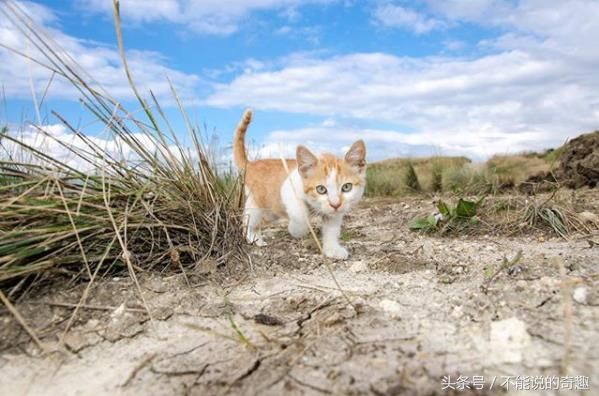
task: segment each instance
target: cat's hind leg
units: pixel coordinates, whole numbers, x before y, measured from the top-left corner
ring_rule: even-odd
[[[264,209],[258,208],[250,193],[247,197],[244,210],[244,225],[246,229],[246,239],[248,243],[257,245],[258,246],[265,246],[268,244],[264,241],[260,227],[260,225],[264,216]]]

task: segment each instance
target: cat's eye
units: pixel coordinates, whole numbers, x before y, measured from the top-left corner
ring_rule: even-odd
[[[322,185],[318,185],[316,188],[316,192],[322,195],[327,193],[327,191],[326,187]]]
[[[351,191],[353,186],[352,183],[344,183],[341,188],[342,192],[347,192]]]

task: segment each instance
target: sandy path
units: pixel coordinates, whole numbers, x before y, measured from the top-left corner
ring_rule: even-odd
[[[425,237],[406,231],[405,222],[419,208],[403,202],[367,205],[351,217],[346,227],[352,254],[350,261],[334,263],[333,270],[346,295],[342,297],[310,241],[295,242],[285,237],[253,252],[254,273],[218,282],[206,282],[203,277],[192,277],[193,288],[188,287],[180,275],[162,279],[155,275],[142,277],[142,286],[154,316],[152,321],[138,310],[86,310],[66,341],[69,350],[35,358],[35,347],[26,345],[23,352],[5,350],[0,356],[0,394],[60,395],[144,394],[161,395],[184,394],[371,394],[378,395],[443,393],[443,376],[450,376],[453,387],[458,376],[467,377],[472,389],[485,382],[484,390],[470,390],[478,394],[501,394],[505,376],[511,376],[510,393],[515,393],[516,377],[553,376],[588,376],[591,390],[599,386],[599,290],[597,278],[588,277],[599,271],[599,248],[590,248],[586,241],[538,240],[532,237],[512,239],[494,237],[454,238]],[[127,278],[106,280],[96,286],[90,305],[113,306],[138,304],[133,287]],[[22,303],[20,310],[39,310],[37,330],[68,316],[70,309],[30,301]],[[504,256],[510,258],[522,249],[524,257],[512,271],[499,275],[486,295],[481,289],[486,266],[497,266]],[[41,301],[75,301],[76,290],[48,294]],[[0,318],[6,330],[16,325],[6,316]],[[562,264],[569,283],[564,290],[560,268]],[[2,341],[18,343],[24,336],[11,339],[4,335]],[[284,235],[280,229],[273,229],[268,236]],[[563,309],[572,309],[572,318],[567,320]],[[44,340],[50,344],[57,338],[51,334]]]

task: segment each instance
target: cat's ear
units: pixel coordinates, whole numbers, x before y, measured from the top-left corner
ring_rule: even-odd
[[[345,156],[345,161],[351,166],[355,168],[359,171],[363,171],[366,165],[366,147],[364,141],[360,139],[352,144]]]
[[[308,177],[315,168],[318,163],[318,158],[307,148],[305,146],[299,145],[296,151],[296,158],[298,166],[298,170],[303,177]]]

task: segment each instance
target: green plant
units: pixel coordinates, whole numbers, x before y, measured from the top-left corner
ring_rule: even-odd
[[[446,232],[450,230],[477,223],[477,211],[483,201],[482,197],[477,203],[460,198],[455,207],[451,207],[441,200],[437,203],[438,214],[433,214],[426,217],[417,218],[408,224],[410,229],[429,232],[434,231]]]

